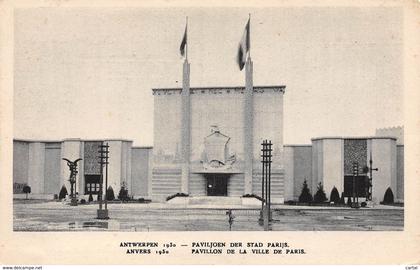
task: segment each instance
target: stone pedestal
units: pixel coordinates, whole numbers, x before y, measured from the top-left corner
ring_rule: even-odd
[[[265,206],[263,210],[263,215],[264,227],[264,231],[268,231],[269,229],[269,223],[271,219],[271,210],[270,212],[267,206]]]
[[[77,198],[72,198],[71,201],[70,205],[73,206],[77,206],[78,205]]]
[[[266,206],[264,206],[262,211],[260,211],[260,215],[259,224],[264,226],[264,230],[266,231],[270,230],[270,226],[269,222],[272,221],[272,211],[269,211],[268,207]]]
[[[97,212],[97,219],[109,219],[108,213],[108,209],[98,209]]]

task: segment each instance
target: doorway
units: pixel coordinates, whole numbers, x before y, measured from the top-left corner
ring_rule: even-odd
[[[227,186],[229,175],[227,174],[208,174],[206,175],[207,183],[207,196],[227,196]]]

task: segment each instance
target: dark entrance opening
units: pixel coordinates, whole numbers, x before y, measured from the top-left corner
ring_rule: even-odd
[[[85,194],[99,194],[100,188],[100,175],[85,175]]]
[[[354,177],[355,183],[355,188],[356,196],[359,197],[366,197],[368,189],[368,177],[364,175],[360,175],[362,176],[356,176]],[[347,176],[344,176],[344,196],[347,197],[352,197],[353,195],[353,176],[349,175],[345,175]]]
[[[207,184],[207,196],[227,196],[227,184],[229,176],[228,174],[206,174]]]

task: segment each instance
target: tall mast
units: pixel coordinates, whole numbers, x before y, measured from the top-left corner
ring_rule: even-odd
[[[251,34],[250,27],[251,29],[250,25],[251,15],[249,12],[249,17],[248,32],[248,41],[247,39],[248,45],[247,43],[248,47],[249,57],[251,57]]]
[[[254,109],[253,108],[253,63],[250,56],[250,13],[249,15],[249,20],[247,25],[248,29],[247,38],[248,56],[245,63],[245,81],[244,104],[244,127],[243,131],[244,141],[244,194],[252,194],[253,190],[252,188],[253,176],[253,159],[254,155],[253,150],[253,126],[254,128],[253,121],[254,121],[253,116]]]
[[[186,16],[186,33],[187,31],[186,36],[186,59],[188,62],[188,16]]]
[[[189,193],[190,151],[191,153],[191,116],[190,93],[190,65],[188,61],[188,15],[186,18],[186,34],[185,60],[183,64],[183,83],[181,95],[181,104],[182,108],[181,123],[181,136],[180,140],[181,144],[181,153],[182,157],[181,172],[181,192],[187,194]]]

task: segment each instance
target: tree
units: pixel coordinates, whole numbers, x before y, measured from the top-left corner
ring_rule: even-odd
[[[123,183],[121,187],[119,192],[118,199],[122,201],[127,201],[129,199],[128,196],[128,190],[125,186],[125,183]]]
[[[59,200],[61,200],[65,198],[68,194],[67,190],[65,186],[66,185],[63,185],[60,191],[59,196]]]
[[[314,202],[319,203],[320,203],[324,202],[328,200],[325,193],[322,183],[320,182],[317,187],[317,191],[314,197]]]
[[[299,197],[299,202],[302,203],[308,203],[312,202],[313,199],[307,184],[306,180],[305,180],[302,187],[301,193]]]
[[[331,189],[330,198],[330,202],[334,202],[334,204],[339,204],[340,202],[340,198],[339,193],[336,187],[334,186],[332,190]]]
[[[111,201],[115,199],[115,197],[113,189],[111,186],[109,186],[106,192],[106,199],[109,201]]]
[[[386,191],[384,195],[384,198],[382,203],[385,204],[393,204],[394,202],[394,196],[391,188],[389,187]]]
[[[26,199],[28,199],[28,194],[31,193],[31,187],[27,185],[26,184],[23,188],[23,191],[26,195]]]

